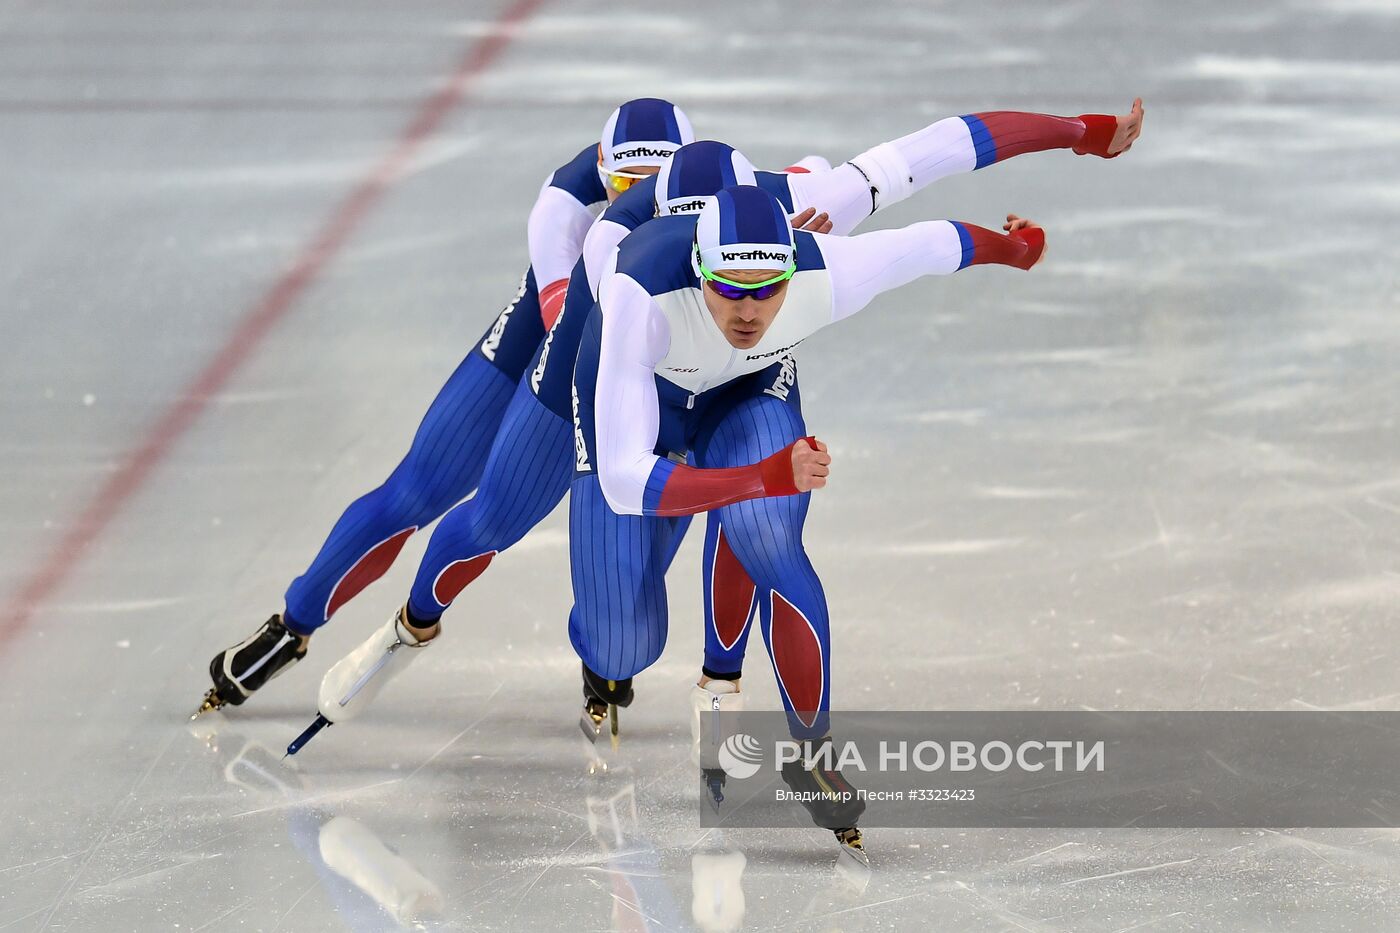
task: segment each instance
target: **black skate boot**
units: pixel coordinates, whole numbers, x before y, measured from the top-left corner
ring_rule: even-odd
[[[219,653],[211,660],[209,670],[214,685],[207,693],[203,703],[190,719],[227,705],[239,705],[269,681],[305,656],[306,649],[301,638],[286,628],[279,614],[274,614],[260,629],[244,641]]]
[[[606,679],[594,673],[584,663],[582,667],[584,706],[580,721],[581,731],[590,742],[596,742],[601,735],[604,721],[609,721],[612,739],[616,743],[618,736],[618,707],[628,707],[633,700],[632,678],[616,681]]]
[[[844,854],[849,854],[863,864],[869,864],[864,850],[862,833],[856,824],[865,807],[865,802],[859,797],[856,789],[834,768],[830,766],[831,754],[821,754],[822,747],[830,745],[830,737],[811,743],[810,768],[802,760],[785,763],[781,772],[784,782],[799,798],[815,825],[832,831]]]

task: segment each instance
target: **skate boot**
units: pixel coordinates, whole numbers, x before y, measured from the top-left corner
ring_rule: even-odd
[[[618,741],[618,708],[629,706],[634,698],[631,678],[617,681],[605,679],[594,673],[584,663],[582,667],[584,706],[580,720],[580,727],[585,737],[591,742],[595,742],[602,734],[604,721],[609,721],[612,740],[614,744]]]
[[[401,608],[367,640],[338,662],[327,672],[321,684],[318,705],[320,715],[330,724],[356,718],[392,678],[401,673],[434,639],[419,641],[407,628],[407,606]]]
[[[830,766],[830,754],[820,754],[823,745],[829,746],[830,741],[828,737],[812,744],[812,753],[808,758],[812,763],[810,767],[802,760],[784,763],[781,772],[784,783],[793,791],[797,793],[815,825],[832,831],[844,855],[850,856],[863,865],[868,865],[868,857],[864,851],[862,834],[856,824],[865,807],[856,790],[836,769]]]
[[[279,613],[274,615],[246,640],[219,653],[210,662],[209,670],[213,685],[198,710],[191,716],[192,720],[204,713],[219,709],[226,705],[239,705],[268,682],[304,657],[307,649],[302,638],[286,628]]]
[[[724,798],[723,789],[727,777],[718,760],[719,748],[729,736],[728,727],[733,725],[722,713],[736,713],[744,710],[744,699],[737,680],[710,679],[706,685],[693,687],[690,695],[691,709],[692,761],[700,768],[703,789],[717,811]]]
[[[357,717],[390,680],[404,669],[417,654],[417,650],[425,647],[437,638],[419,641],[407,628],[407,609],[405,605],[369,638],[330,669],[323,678],[318,697],[318,714],[314,721],[287,746],[286,756],[295,755],[325,727]]]

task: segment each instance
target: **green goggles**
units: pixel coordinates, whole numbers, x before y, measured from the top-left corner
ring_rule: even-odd
[[[793,276],[797,268],[795,260],[791,262],[787,270],[772,278],[756,283],[741,283],[721,277],[706,267],[699,259],[699,253],[697,247],[696,260],[700,273],[704,280],[709,282],[713,291],[724,299],[737,301],[748,297],[760,301],[772,297],[779,290],[782,284]]]

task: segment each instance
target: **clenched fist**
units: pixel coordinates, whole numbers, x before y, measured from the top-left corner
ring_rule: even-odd
[[[799,492],[805,492],[825,486],[830,472],[831,457],[826,444],[812,437],[811,441],[815,444],[815,448],[804,438],[796,442],[792,448],[791,460],[793,473],[793,483]]]

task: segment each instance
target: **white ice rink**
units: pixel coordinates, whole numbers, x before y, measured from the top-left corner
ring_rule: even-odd
[[[589,776],[576,725],[579,675],[563,629],[569,598],[565,522],[558,512],[485,576],[447,617],[445,639],[361,721],[329,730],[286,767],[279,752],[312,716],[320,674],[402,601],[426,535],[317,638],[309,659],[244,707],[188,727],[212,655],[267,618],[348,501],[379,482],[403,452],[425,404],[512,292],[525,261],[524,217],[544,175],[590,140],[620,100],[650,94],[680,102],[697,128],[776,168],[809,151],[839,160],[943,116],[985,109],[1122,112],[1137,94],[1148,107],[1143,140],[1112,163],[1050,152],[943,182],[879,218],[879,226],[947,216],[995,227],[1009,210],[1045,224],[1050,254],[1031,274],[984,268],[907,288],[802,347],[804,411],[837,458],[832,485],[814,500],[807,542],[832,604],[834,704],[847,709],[1393,709],[1400,705],[1400,282],[1400,3],[1393,0],[773,3],[638,4],[629,0],[182,3],[0,0],[0,932],[393,930],[417,912],[430,930],[846,929],[991,931],[1400,930],[1400,835],[1392,831],[868,831],[873,873],[864,888],[834,871],[836,846],[819,830],[700,831],[684,703],[700,659],[698,533],[671,572],[672,637],[663,661],[642,675],[611,772]],[[778,706],[771,674],[756,638],[744,682],[752,706]],[[440,122],[414,125],[455,72],[461,93]]]

